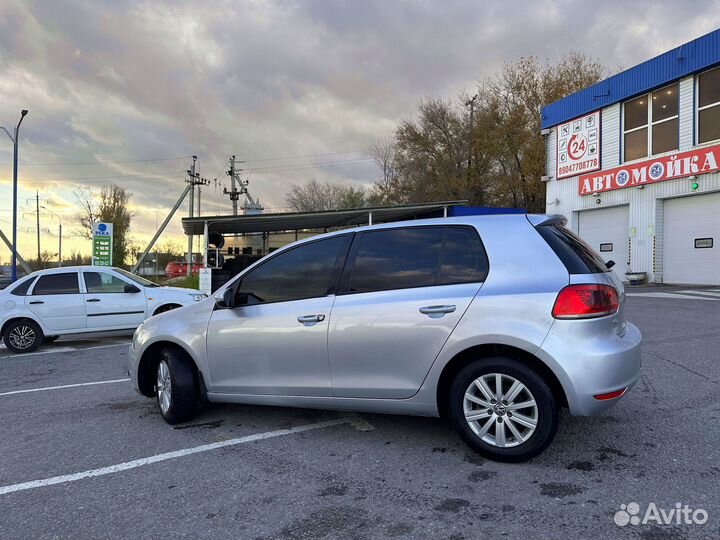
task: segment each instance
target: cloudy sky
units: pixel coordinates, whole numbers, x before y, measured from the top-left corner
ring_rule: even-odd
[[[657,1],[463,1],[323,0],[289,1],[61,1],[1,0],[0,5],[0,126],[13,127],[23,107],[30,110],[21,130],[20,253],[35,256],[34,195],[39,189],[42,204],[62,217],[65,228],[64,250],[90,251],[88,243],[72,237],[77,210],[73,190],[114,181],[133,192],[133,236],[140,243],[147,240],[182,191],[184,174],[192,154],[198,155],[200,175],[222,182],[203,189],[203,213],[228,213],[229,202],[219,195],[229,154],[244,159],[252,193],[270,210],[283,209],[288,185],[313,179],[370,185],[377,173],[366,152],[378,138],[390,136],[399,120],[412,117],[418,100],[424,96],[454,97],[523,54],[553,60],[574,49],[596,58],[612,71],[631,66],[720,26],[720,0]],[[12,146],[0,133],[0,227],[10,237]],[[43,249],[55,252],[57,219],[48,213],[42,213]],[[177,218],[166,233],[169,239],[182,240]],[[10,253],[1,245],[0,261],[7,261]]]

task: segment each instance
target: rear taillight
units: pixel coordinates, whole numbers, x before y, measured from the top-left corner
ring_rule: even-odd
[[[614,287],[601,284],[580,284],[567,286],[560,291],[553,307],[552,316],[558,319],[576,319],[600,317],[615,313],[619,307],[618,293]]]

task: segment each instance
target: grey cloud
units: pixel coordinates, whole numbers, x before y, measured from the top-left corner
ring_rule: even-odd
[[[367,149],[377,138],[389,135],[398,121],[412,115],[419,99],[426,95],[452,98],[522,54],[554,59],[572,49],[596,57],[611,70],[629,66],[719,26],[720,4],[717,0],[609,2],[539,1],[338,1],[320,0],[267,2],[119,1],[58,2],[7,0],[0,5],[0,123],[13,123],[21,106],[32,110],[23,128],[25,162],[137,159],[198,154],[202,173],[211,178],[224,174],[226,157],[233,152],[246,159]],[[314,169],[259,171],[251,175],[251,190],[270,207],[283,207],[287,185],[313,179],[370,184],[377,173],[371,163]],[[28,174],[62,177],[139,173],[187,168],[189,161],[151,164],[23,169]],[[140,209],[172,204],[182,188],[181,178],[126,181]],[[0,167],[0,208],[7,208],[6,185],[9,167]],[[9,147],[0,143],[0,162],[10,162]],[[75,181],[66,188],[55,188],[68,201],[67,193],[82,181]],[[155,219],[149,214],[142,217],[143,229]]]

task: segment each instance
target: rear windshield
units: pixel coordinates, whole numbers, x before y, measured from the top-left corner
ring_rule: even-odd
[[[556,224],[552,225],[542,225],[535,227],[563,263],[570,274],[584,274],[603,273],[609,271],[603,259],[588,245],[581,239],[565,227]]]

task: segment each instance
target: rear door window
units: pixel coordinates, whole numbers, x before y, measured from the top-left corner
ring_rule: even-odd
[[[484,248],[476,231],[468,227],[459,227],[455,228],[447,228],[444,240],[442,258],[436,285],[476,282],[484,281],[488,272],[488,260]]]
[[[28,291],[36,276],[29,276],[16,285],[10,292],[14,295],[19,296],[26,296]]]
[[[32,295],[48,295],[75,294],[79,293],[78,272],[69,272],[67,273],[56,273],[41,276],[36,283]]]
[[[570,274],[587,274],[608,272],[609,270],[601,257],[587,244],[580,238],[563,226],[554,224],[536,226],[537,230],[563,263]]]
[[[352,246],[347,269],[343,278],[342,290],[347,293],[356,293],[483,281],[487,274],[487,258],[477,233],[468,227],[414,227],[369,231],[358,234]]]

